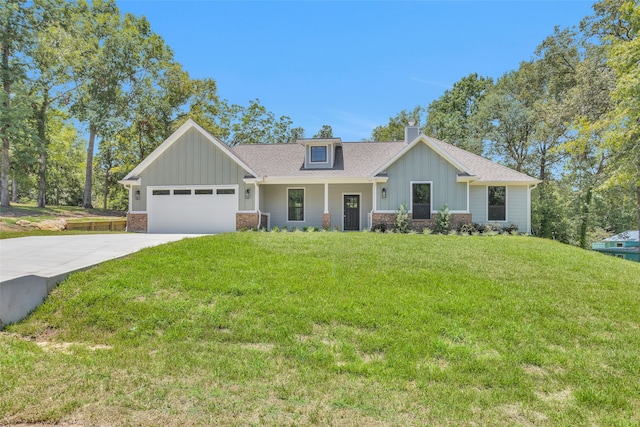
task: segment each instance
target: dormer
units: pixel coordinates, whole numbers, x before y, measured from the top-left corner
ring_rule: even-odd
[[[312,139],[303,139],[296,141],[305,147],[305,156],[304,169],[329,169],[334,167],[335,161],[335,155],[336,147],[341,145],[341,138],[330,138],[326,139],[314,138]]]

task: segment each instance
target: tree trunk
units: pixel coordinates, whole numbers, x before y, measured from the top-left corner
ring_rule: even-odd
[[[94,148],[96,132],[95,128],[92,126],[90,126],[90,132],[88,145],[87,150],[86,168],[85,175],[85,182],[83,200],[83,208],[93,208],[92,203],[92,182],[93,162]]]
[[[592,189],[593,188],[589,187],[586,193],[584,203],[583,201],[581,216],[581,220],[579,232],[579,243],[581,248],[587,249],[587,240],[586,236],[588,227],[588,221],[590,206],[592,195]]]
[[[12,191],[11,202],[16,203],[18,202],[18,197],[17,192],[18,194],[18,188],[17,184],[16,175],[15,171],[13,172],[12,187]]]
[[[10,169],[9,157],[10,141],[7,132],[9,128],[9,124],[7,122],[2,129],[2,159],[0,167],[0,207],[9,207],[9,177]],[[5,43],[2,54],[3,87],[6,97],[6,99],[3,107],[8,111],[10,107],[10,91],[11,87],[8,75],[9,65],[9,45]]]
[[[46,112],[48,108],[49,100],[48,92],[45,88],[44,94],[44,98],[41,105],[36,111],[38,134],[40,142],[40,162],[38,174],[39,181],[38,186],[38,208],[44,208],[46,204],[46,168],[48,147],[48,143],[46,133]]]
[[[107,208],[108,191],[109,187],[108,188],[109,176],[109,170],[105,171],[104,187],[103,202],[103,209],[106,210]]]

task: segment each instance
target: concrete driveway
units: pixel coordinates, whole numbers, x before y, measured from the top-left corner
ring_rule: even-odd
[[[108,260],[119,258],[145,248],[200,235],[170,234],[147,234],[125,233],[123,234],[99,234],[60,236],[39,236],[0,240],[0,325],[17,322],[38,306],[55,286],[72,272],[84,269]]]

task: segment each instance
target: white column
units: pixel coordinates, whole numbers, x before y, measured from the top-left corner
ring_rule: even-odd
[[[257,182],[254,183],[255,188],[254,195],[254,209],[257,213],[259,210],[259,186]]]
[[[377,210],[377,183],[375,180],[373,183],[372,192],[373,190],[372,199],[372,210],[375,211]]]
[[[328,208],[328,189],[329,185],[330,184],[326,183],[324,185],[324,214],[328,214],[329,213]]]

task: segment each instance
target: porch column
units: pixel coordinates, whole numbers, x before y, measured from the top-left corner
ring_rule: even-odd
[[[257,182],[254,183],[255,188],[254,195],[254,209],[257,213],[259,210],[259,186]]]
[[[328,209],[328,200],[329,184],[325,182],[324,187],[324,209],[322,217],[322,225],[323,229],[330,229],[331,227],[331,216]]]

